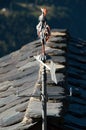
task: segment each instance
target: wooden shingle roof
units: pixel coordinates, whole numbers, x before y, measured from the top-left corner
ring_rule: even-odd
[[[52,30],[52,34],[50,38],[46,44],[46,53],[51,56],[51,57],[53,61],[56,65],[57,66],[56,75],[58,83],[57,85],[51,80],[51,76],[49,71],[47,69],[47,79],[48,103],[48,111],[47,115],[48,119],[48,129],[50,130],[52,127],[54,130],[61,129],[63,128],[59,126],[62,126],[63,118],[64,116],[64,125],[63,129],[67,129],[69,130],[74,129],[78,129],[80,130],[85,129],[86,125],[86,119],[85,115],[86,111],[86,101],[85,103],[86,95],[86,60],[86,42],[84,42],[80,40],[73,39],[70,37],[68,37],[67,30],[59,29],[60,30],[55,29],[57,30]],[[1,58],[0,59],[0,130],[22,130],[27,129],[32,130],[37,129],[41,129],[41,102],[40,98],[41,88],[41,63],[39,66],[39,64],[34,58],[34,56],[40,55],[41,51],[41,47],[40,40],[36,40],[36,41],[29,43],[21,48],[21,49],[17,51],[5,56]],[[71,87],[73,92],[72,97],[70,97],[70,104],[67,113],[63,116],[67,108],[69,97],[69,93],[66,91],[70,89]],[[30,98],[31,94],[38,95],[38,97],[31,97]],[[49,60],[48,63],[46,64],[49,64]],[[27,121],[26,119],[27,116]],[[23,125],[22,123],[23,120]]]
[[[24,127],[21,123],[22,119],[23,121],[25,120],[25,116],[32,118],[36,118],[36,122],[38,121],[41,116],[41,104],[40,97],[36,98],[37,97],[32,97],[28,96],[33,93],[37,95],[41,92],[41,64],[40,66],[36,60],[35,60],[33,56],[35,56],[41,53],[41,47],[40,40],[36,40],[36,41],[30,43],[24,46],[19,50],[1,58],[0,61],[0,130],[3,130],[8,129],[6,130],[22,129],[28,125],[29,128],[32,123],[33,125],[33,121],[28,124],[27,123]],[[63,112],[63,108],[64,106],[62,99],[64,99],[66,94],[65,91],[65,80],[66,60],[65,56],[66,50],[66,43],[67,39],[66,38],[66,30],[53,30],[50,38],[46,45],[46,53],[51,56],[52,59],[55,64],[56,62],[57,69],[56,74],[58,82],[57,86],[51,79],[49,71],[47,71],[47,87],[48,95],[52,94],[48,100],[48,116],[59,117],[60,117]],[[35,124],[35,119],[34,122]]]

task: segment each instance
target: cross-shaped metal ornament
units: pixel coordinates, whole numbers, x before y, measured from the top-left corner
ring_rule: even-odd
[[[57,85],[57,80],[55,72],[56,72],[56,64],[51,60],[50,59],[50,64],[48,65],[41,60],[41,56],[39,54],[38,56],[34,56],[34,58],[44,66],[49,70],[50,70],[52,82],[53,80]],[[47,59],[46,60],[47,62]]]

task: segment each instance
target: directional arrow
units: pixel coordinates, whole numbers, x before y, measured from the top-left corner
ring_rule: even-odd
[[[51,59],[50,69],[51,77],[51,78],[57,85],[57,80],[55,72],[56,72],[56,66],[53,62]]]
[[[50,62],[50,65],[48,65],[41,60],[40,55],[37,56],[34,56],[34,58],[44,66],[49,70],[50,70],[51,75],[51,79],[57,84],[57,80],[55,72],[56,70],[56,64],[52,62],[54,61],[50,60],[51,64]]]

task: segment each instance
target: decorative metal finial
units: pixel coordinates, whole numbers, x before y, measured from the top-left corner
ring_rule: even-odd
[[[46,22],[47,9],[45,8],[41,8],[42,13],[39,17],[39,22],[37,26],[36,25],[37,33],[37,34],[41,41],[42,45],[42,54],[45,55],[45,46],[46,42],[49,38],[50,34],[50,28],[48,24]]]

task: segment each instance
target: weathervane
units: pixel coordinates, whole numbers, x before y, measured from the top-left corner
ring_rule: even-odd
[[[56,68],[53,63],[53,62],[49,56],[47,54],[46,56],[45,47],[46,42],[49,38],[50,34],[50,28],[48,24],[46,23],[46,19],[47,9],[45,8],[41,8],[42,13],[39,17],[39,22],[37,26],[36,25],[37,33],[41,41],[42,47],[42,54],[37,56],[34,56],[34,57],[37,61],[41,63],[43,68],[42,69],[42,90],[41,94],[42,104],[42,130],[47,130],[47,94],[46,81],[47,79],[46,76],[47,78],[46,67],[49,71],[50,69],[51,75],[51,77],[54,82],[57,83],[56,75],[55,74]],[[51,62],[51,64],[49,67],[46,63],[46,62],[49,58]]]
[[[48,39],[49,39],[50,33],[50,28],[48,24],[46,23],[46,19],[47,9],[45,8],[41,8],[42,13],[39,17],[39,22],[37,26],[36,25],[37,33],[41,41],[42,45],[42,55],[45,55],[45,44]]]
[[[46,21],[47,9],[45,8],[41,8],[42,13],[39,17],[39,22],[37,26],[36,25],[37,33],[37,34],[41,41],[42,47],[42,54],[37,56],[34,56],[34,58],[49,70],[50,70],[52,80],[57,84],[57,81],[55,73],[56,69],[56,66],[53,62],[50,56],[47,55],[45,51],[45,46],[46,42],[49,38],[51,33],[50,30],[50,28]],[[46,64],[46,60],[48,59],[48,61],[50,57],[50,62],[51,62],[50,66]]]
[[[56,75],[55,73],[57,68],[56,64],[54,64],[50,56],[46,54],[45,50],[45,46],[46,42],[49,38],[51,33],[50,32],[50,28],[48,24],[46,23],[46,19],[47,9],[45,8],[41,8],[42,13],[39,17],[39,22],[37,26],[36,25],[37,33],[41,41],[42,47],[42,53],[39,55],[33,57],[38,61],[38,62],[42,64],[42,93],[41,91],[40,95],[31,94],[29,95],[19,95],[19,88],[16,92],[16,95],[19,97],[40,97],[41,95],[42,109],[42,130],[47,130],[47,103],[48,97],[46,85],[47,77],[46,68],[50,71],[51,75],[51,79],[55,82],[55,84],[59,83],[57,81]],[[70,95],[67,96],[72,96],[72,88],[70,88]],[[50,61],[50,64],[47,65],[47,60]],[[26,68],[24,65],[23,68],[24,70],[24,66]],[[21,68],[20,70],[22,70]]]

